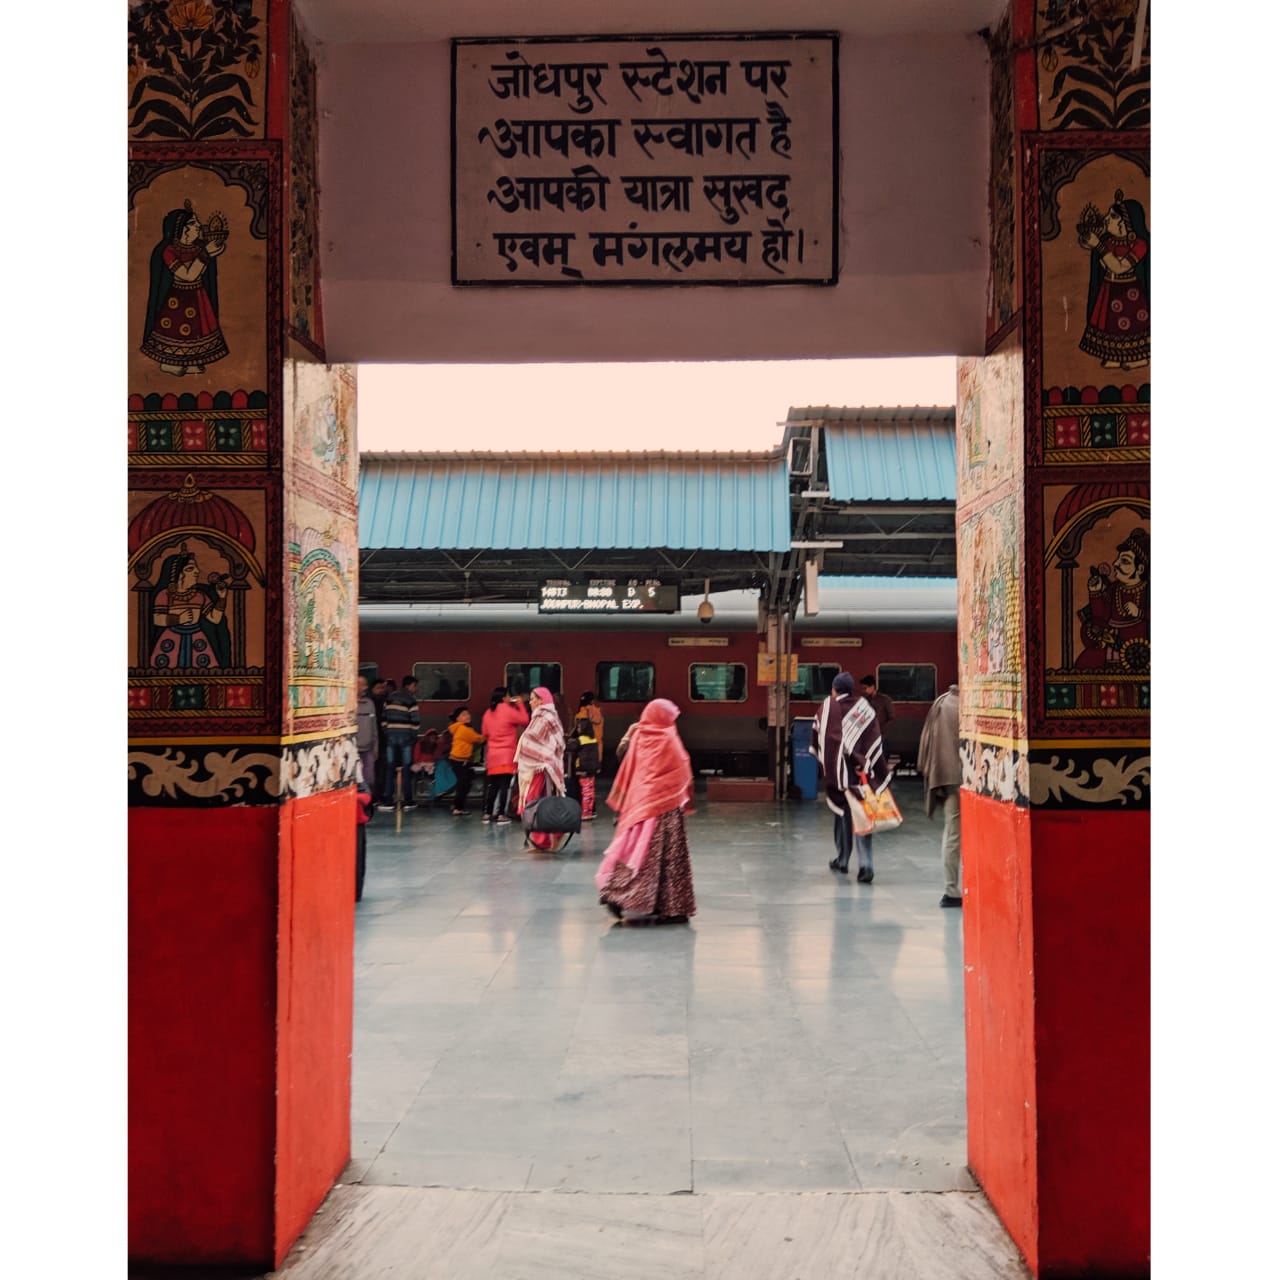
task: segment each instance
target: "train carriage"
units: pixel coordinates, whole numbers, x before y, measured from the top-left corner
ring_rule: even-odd
[[[443,727],[454,707],[465,703],[478,713],[497,684],[523,691],[542,684],[560,696],[563,712],[571,715],[582,692],[593,692],[605,717],[605,762],[612,762],[615,743],[651,697],[667,697],[681,707],[679,727],[697,771],[757,777],[770,772],[769,687],[762,680],[758,598],[752,591],[712,593],[712,619],[704,623],[695,611],[625,617],[546,615],[534,605],[488,604],[360,605],[360,670],[368,676],[417,676],[423,726]],[[859,677],[873,672],[897,706],[886,746],[908,769],[915,761],[923,720],[933,699],[958,677],[955,579],[844,578],[821,581],[818,614],[795,618],[793,643],[798,679],[791,685],[790,718],[812,717],[841,668]]]

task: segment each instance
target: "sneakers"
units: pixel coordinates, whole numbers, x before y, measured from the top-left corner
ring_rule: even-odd
[[[485,824],[489,823],[491,821],[491,817],[488,813],[484,813],[481,817],[481,822]]]
[[[454,808],[451,812],[453,816],[466,816],[470,813],[467,810]]]
[[[494,825],[508,825],[512,822],[511,818],[505,815],[501,815],[494,820]]]
[[[597,814],[591,813],[587,814],[582,814],[582,821],[590,821],[595,819],[596,815]]]
[[[943,895],[940,900],[939,907],[946,908],[961,908],[963,904],[963,900],[961,896]]]

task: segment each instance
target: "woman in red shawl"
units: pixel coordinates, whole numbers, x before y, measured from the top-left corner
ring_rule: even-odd
[[[696,910],[683,810],[692,801],[693,779],[689,757],[674,725],[680,709],[665,698],[649,702],[630,735],[630,741],[606,802],[619,813],[617,829],[594,879],[603,903],[619,920],[625,912],[669,922],[685,922]]]
[[[565,794],[564,770],[565,740],[563,725],[550,691],[540,686],[532,690],[529,700],[531,714],[528,725],[520,737],[515,750],[515,761],[518,779],[518,812],[522,813],[525,807],[544,796]],[[562,833],[531,832],[527,837],[535,848],[553,853],[566,838]]]

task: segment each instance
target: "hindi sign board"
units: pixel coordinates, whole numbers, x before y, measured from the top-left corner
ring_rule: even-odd
[[[453,40],[452,47],[453,163],[453,284],[458,285],[836,284],[837,277],[838,138],[837,37],[834,33],[763,34]]]
[[[645,612],[674,613],[680,609],[678,586],[653,579],[593,579],[585,583],[573,583],[566,580],[548,580],[542,584],[539,600],[539,613],[583,614],[600,614]]]

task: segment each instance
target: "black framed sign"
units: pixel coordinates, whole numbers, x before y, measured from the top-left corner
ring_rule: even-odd
[[[834,284],[837,280],[838,126],[837,36],[833,33],[740,34],[453,40],[452,45],[452,140],[453,284],[464,285]]]

